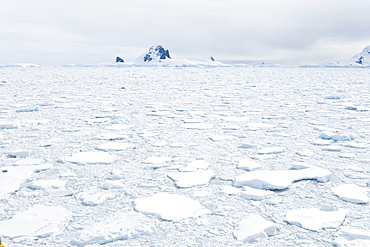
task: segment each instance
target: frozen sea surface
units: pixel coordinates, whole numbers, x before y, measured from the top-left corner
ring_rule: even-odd
[[[0,236],[6,246],[143,246],[331,246],[354,246],[369,243],[370,221],[369,191],[370,181],[370,78],[368,69],[344,68],[104,68],[40,68],[0,68],[0,226]]]

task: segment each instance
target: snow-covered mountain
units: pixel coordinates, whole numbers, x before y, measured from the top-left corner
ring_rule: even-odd
[[[160,62],[161,62],[166,59],[171,59],[169,52],[169,50],[164,48],[160,45],[154,45],[150,47],[148,51],[137,58],[136,61],[137,63]]]
[[[370,45],[364,48],[362,52],[357,54],[352,57],[351,61],[356,63],[357,64],[361,65],[368,66],[370,65]]]

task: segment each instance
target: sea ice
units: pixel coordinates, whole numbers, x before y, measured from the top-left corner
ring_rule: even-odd
[[[210,210],[204,207],[197,201],[183,195],[175,194],[171,194],[162,192],[155,195],[143,198],[139,198],[134,200],[135,209],[145,214],[152,214],[157,216],[162,219],[172,221],[180,221],[187,218],[192,217],[197,217],[205,214],[209,214],[212,212]]]
[[[264,219],[264,218],[259,215],[255,214],[251,214],[241,221],[239,227],[233,232],[234,236],[237,240],[244,241],[252,242],[258,240],[256,239],[274,235],[275,235],[278,227],[277,224],[271,222]]]
[[[199,123],[189,123],[187,124],[183,124],[182,127],[188,129],[196,129],[200,130],[205,129],[209,129],[213,128],[213,124]]]
[[[65,160],[72,163],[83,164],[108,164],[114,162],[115,158],[110,154],[106,152],[79,152],[81,153],[76,153],[74,154],[70,157]]]
[[[317,167],[309,167],[311,168],[296,170],[276,170],[278,171],[261,170],[248,172],[235,177],[234,182],[234,186],[239,187],[245,186],[249,186],[254,188],[261,189],[280,190],[288,188],[294,181],[311,179],[316,180],[320,182],[327,182],[330,178],[331,173],[327,170]]]
[[[18,128],[18,124],[11,122],[0,122],[0,129],[14,129]]]
[[[324,151],[339,152],[343,149],[341,148],[343,147],[334,145],[331,146],[330,144],[329,146],[323,147],[322,150]]]
[[[338,237],[335,241],[338,246],[355,247],[366,247],[370,246],[370,231],[367,231],[362,229],[358,229],[345,227],[345,228],[340,229],[338,233]]]
[[[160,156],[158,157],[149,157],[145,160],[142,162],[145,164],[149,167],[152,168],[157,168],[169,166],[171,161],[172,161],[172,157]]]
[[[350,143],[346,143],[344,146],[352,148],[362,149],[366,149],[369,148],[369,144],[365,143],[357,142],[348,142]]]
[[[296,152],[299,156],[308,157],[310,157],[314,155],[314,154],[311,150],[307,149],[302,149],[304,150],[300,150]]]
[[[188,164],[186,165],[189,167],[195,168],[198,169],[207,169],[210,165],[210,163],[205,161],[206,160],[196,159],[194,160]]]
[[[44,162],[44,159],[39,159],[28,158],[19,160],[17,162],[13,163],[18,166],[29,165],[36,165],[40,164]]]
[[[121,210],[115,213],[114,215],[103,221],[91,224],[86,226],[82,231],[78,232],[77,237],[70,244],[78,246],[83,246],[97,244],[102,245],[110,242],[135,238],[142,236],[149,235],[155,232],[155,229],[152,223],[142,214],[137,212]]]
[[[105,151],[121,151],[130,148],[134,147],[134,145],[129,143],[113,142],[108,143],[102,144],[97,146],[97,149]]]
[[[49,169],[53,166],[50,164],[45,164],[41,165],[19,166],[0,167],[0,199],[3,195],[14,192],[18,190],[22,182],[26,181],[26,180],[31,178],[34,173],[37,172],[48,169]]]
[[[285,221],[291,224],[296,225],[303,228],[315,231],[322,229],[332,228],[336,228],[340,226],[344,220],[349,210],[339,208],[339,209],[329,206],[325,206],[321,208],[303,208],[290,210],[286,215]]]
[[[240,196],[246,199],[255,200],[263,200],[265,199],[273,196],[276,195],[274,192],[266,190],[257,189],[247,186],[243,186],[241,193],[240,191]]]
[[[257,154],[276,154],[281,153],[285,151],[285,148],[283,147],[265,147],[267,148],[263,148],[257,152],[259,153]]]
[[[89,189],[91,190],[84,191],[76,195],[76,197],[82,201],[84,205],[93,206],[99,205],[100,204],[106,201],[106,200],[115,198],[115,194],[111,193],[97,191],[96,189]]]
[[[28,150],[20,149],[18,150],[13,150],[7,153],[5,153],[9,156],[7,157],[16,158],[24,158],[30,155],[31,152]]]
[[[0,222],[0,236],[5,236],[13,239],[15,238],[27,236],[34,237],[45,237],[49,236],[58,231],[58,224],[65,220],[68,216],[68,213],[66,209],[62,207],[50,206],[38,205],[34,205],[33,207],[12,217],[10,220]]]
[[[247,123],[246,126],[249,130],[253,130],[268,129],[275,128],[276,126],[277,125],[266,123]]]
[[[343,200],[346,201],[354,203],[368,203],[370,199],[365,193],[370,191],[368,188],[361,187],[357,185],[353,184],[345,184],[332,188],[333,193]]]
[[[258,164],[256,161],[249,158],[244,158],[238,162],[237,168],[245,170],[250,171],[262,168],[262,165]]]
[[[187,172],[182,172],[170,174],[168,174],[168,177],[173,180],[176,184],[177,187],[185,188],[200,185],[204,185],[208,184],[211,179],[215,177],[215,173],[213,171],[205,170],[197,170],[199,171]]]
[[[341,141],[351,141],[355,139],[353,135],[336,134],[328,132],[321,132],[319,136],[319,138],[326,140],[332,140],[336,142]]]
[[[213,141],[218,141],[231,140],[236,138],[234,136],[226,135],[211,135],[209,138]]]

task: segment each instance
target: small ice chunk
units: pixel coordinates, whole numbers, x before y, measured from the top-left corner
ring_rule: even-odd
[[[265,147],[267,148],[263,148],[257,152],[259,153],[257,154],[276,154],[281,153],[285,151],[285,148],[283,147]]]
[[[215,173],[213,171],[205,170],[197,170],[199,171],[187,172],[182,172],[170,174],[168,174],[168,177],[173,180],[176,184],[177,187],[185,188],[194,186],[203,185],[207,185],[211,179],[215,177]]]
[[[129,143],[114,142],[110,142],[108,143],[102,144],[97,146],[97,149],[105,151],[121,151],[130,148],[134,147],[134,145]]]
[[[244,158],[238,162],[237,168],[245,170],[250,171],[262,168],[262,165],[258,164],[256,161],[249,158]]]
[[[206,160],[196,159],[194,160],[186,166],[192,167],[198,169],[207,169],[210,165],[210,163],[205,161]]]
[[[100,222],[95,223],[88,225],[86,225],[82,231],[77,232],[77,237],[70,243],[78,246],[84,246],[97,244],[102,245],[111,242],[121,240],[131,239],[136,238],[143,236],[149,235],[155,232],[155,228],[148,218],[142,214],[137,212],[121,210],[117,212],[112,216],[107,218]]]
[[[33,207],[12,217],[11,219],[0,222],[0,235],[8,237],[12,239],[20,237],[45,237],[49,236],[58,231],[58,225],[68,217],[68,213],[66,209],[62,207],[38,205],[34,205]]]
[[[242,190],[240,193],[241,197],[252,200],[263,200],[272,196],[277,195],[273,192],[265,190],[257,189],[247,186],[243,186]]]
[[[245,126],[250,130],[254,130],[267,129],[275,128],[276,126],[275,124],[263,123],[249,123]]]
[[[189,123],[187,124],[183,124],[182,127],[188,129],[196,129],[200,130],[205,129],[209,129],[213,128],[213,124],[199,123]]]
[[[299,156],[308,157],[310,157],[314,155],[314,152],[310,151],[312,150],[306,149],[302,149],[304,150],[300,150],[296,152]]]
[[[259,215],[255,214],[251,214],[241,221],[238,229],[237,229],[233,232],[234,236],[237,240],[251,242],[255,241],[259,238],[261,238],[275,235],[278,227],[278,225],[269,221],[265,220],[264,218]]]
[[[162,156],[158,156],[160,157],[149,157],[145,160],[142,162],[145,164],[149,167],[152,168],[157,168],[169,166],[171,161],[172,161],[172,157]]]
[[[114,181],[110,180],[107,180],[103,182],[100,187],[103,189],[107,190],[116,189],[124,189],[126,187],[123,182],[115,180]]]
[[[188,124],[193,123],[191,124],[198,123],[203,123],[203,120],[199,118],[195,118],[197,119],[184,119],[182,120],[183,122]]]
[[[231,186],[223,186],[223,188],[222,192],[227,194],[230,195],[240,195],[241,189]]]
[[[110,154],[106,152],[79,152],[81,153],[76,153],[74,154],[70,157],[65,160],[72,163],[83,164],[108,164],[114,162],[115,158]]]
[[[326,146],[332,143],[332,140],[318,139],[319,140],[314,140],[312,143],[312,144],[320,146]]]
[[[230,125],[225,125],[225,126],[221,128],[224,130],[239,130],[241,127],[238,125],[232,124],[228,124]]]
[[[18,128],[18,124],[11,122],[0,122],[0,129],[14,129]]]
[[[152,145],[156,147],[162,147],[167,145],[168,143],[165,141],[159,141],[152,144]]]
[[[245,116],[224,116],[226,117],[222,117],[222,120],[226,121],[235,122],[245,122],[250,121],[250,118]]]
[[[336,142],[341,141],[351,141],[355,139],[353,135],[336,134],[325,132],[321,132],[319,136],[319,138],[326,140],[332,140]]]
[[[115,130],[119,131],[122,130],[128,129],[133,127],[133,125],[119,124],[113,124],[111,125],[106,127],[106,129]]]
[[[236,138],[234,136],[226,135],[213,135],[209,137],[212,141],[218,141],[231,140]]]
[[[342,158],[354,158],[356,155],[357,154],[351,153],[339,153],[338,156]]]
[[[100,192],[95,189],[89,189],[91,190],[84,191],[78,194],[77,193],[77,198],[81,200],[83,203],[84,204],[90,206],[95,206],[100,204],[104,202],[109,199],[113,199],[115,196],[114,194],[105,192]]]
[[[310,230],[317,231],[321,229],[336,228],[340,226],[343,222],[349,210],[340,208],[338,209],[334,208],[333,210],[330,206],[331,211],[330,209],[325,207],[326,208],[305,208],[295,209],[288,211],[285,220],[289,223]]]
[[[368,203],[370,199],[367,195],[364,193],[369,191],[369,189],[367,188],[361,187],[357,185],[353,184],[346,184],[335,187],[332,188],[333,193],[343,200],[346,201],[354,203]]]
[[[342,149],[342,147],[341,146],[337,146],[333,145],[334,146],[327,146],[322,148],[323,151],[340,152]]]
[[[20,149],[18,150],[13,150],[7,153],[7,156],[13,158],[25,158],[30,155],[31,152],[28,150]]]
[[[148,197],[135,199],[134,204],[136,210],[145,214],[150,214],[155,215],[164,220],[175,221],[180,221],[187,218],[192,217],[198,217],[205,214],[209,214],[212,212],[210,210],[204,207],[197,201],[183,195],[175,194],[171,194],[163,192]]]
[[[105,134],[97,136],[96,135],[96,139],[101,140],[110,140],[108,141],[122,140],[127,139],[127,135],[121,134]]]

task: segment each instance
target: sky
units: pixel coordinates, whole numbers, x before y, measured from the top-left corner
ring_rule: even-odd
[[[117,55],[128,61],[132,61],[146,51],[151,46],[157,43],[170,50],[171,56],[192,59],[206,59],[211,56],[220,61],[261,61],[295,65],[328,61],[340,62],[348,60],[370,43],[370,33],[368,29],[370,22],[370,0],[209,0],[0,0],[0,64],[29,63],[54,66],[69,64],[90,64],[114,62]]]

